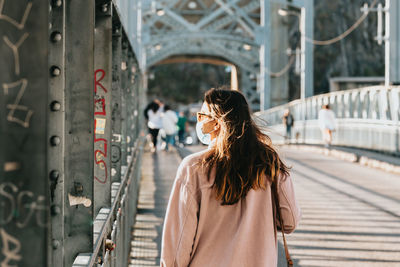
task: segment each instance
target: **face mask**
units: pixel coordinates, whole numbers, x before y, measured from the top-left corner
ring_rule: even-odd
[[[198,139],[203,143],[203,144],[208,145],[211,143],[211,137],[210,133],[214,131],[214,130],[208,133],[203,133],[202,129],[205,122],[210,122],[208,121],[200,121],[202,122],[197,122],[196,127],[196,131]]]

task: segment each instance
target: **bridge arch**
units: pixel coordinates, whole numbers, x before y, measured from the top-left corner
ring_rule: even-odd
[[[248,63],[246,59],[241,60],[234,56],[223,54],[218,51],[214,51],[210,49],[188,48],[190,49],[183,49],[176,53],[174,50],[163,53],[156,56],[157,60],[152,59],[148,64],[148,68],[161,64],[166,64],[190,62],[199,63],[204,63],[216,65],[232,66],[231,79],[231,85],[232,89],[237,89],[243,92],[251,105],[252,109],[257,110],[259,107],[259,96],[257,92],[257,63]]]
[[[288,3],[286,0],[274,0],[270,1],[256,0],[232,0],[228,1],[218,0],[177,0],[173,1],[156,0],[152,1],[140,1],[141,5],[140,13],[142,26],[140,34],[141,46],[141,66],[146,69],[168,58],[186,55],[192,55],[223,58],[237,66],[241,76],[239,87],[247,96],[254,110],[262,109],[288,102],[288,75],[271,76],[273,72],[280,70],[288,64],[289,60],[286,55],[287,37],[287,27],[277,13],[279,8],[286,7]],[[303,7],[307,4],[308,12],[312,9],[312,1],[297,0],[289,2],[292,6]],[[308,89],[312,91],[312,84],[305,84]],[[307,66],[307,70],[312,70],[312,64]],[[305,50],[311,51],[310,46],[306,46]],[[308,82],[312,81],[308,74]],[[312,21],[312,11],[309,13]],[[307,58],[309,63],[312,56]],[[312,25],[309,18],[308,25]]]

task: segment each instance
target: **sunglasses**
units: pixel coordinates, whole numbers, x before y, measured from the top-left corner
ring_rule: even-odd
[[[212,115],[210,114],[205,113],[201,112],[197,112],[197,121],[200,121],[204,119],[205,118],[212,118]]]

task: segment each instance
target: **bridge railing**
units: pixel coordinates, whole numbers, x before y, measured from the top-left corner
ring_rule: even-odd
[[[128,166],[121,171],[122,177],[121,181],[112,183],[112,189],[111,193],[112,199],[112,203],[111,208],[102,208],[97,215],[95,220],[93,229],[94,235],[94,245],[92,253],[82,253],[78,255],[74,262],[73,267],[83,266],[120,267],[124,267],[128,266],[130,247],[131,228],[134,223],[134,219],[136,214],[136,210],[139,183],[140,179],[140,169],[144,142],[144,138],[140,138],[135,144],[132,153],[128,157]]]
[[[400,153],[400,138],[399,134],[400,122],[400,87],[394,87],[375,86],[363,88],[336,92],[314,96],[306,99],[304,101],[298,100],[268,110],[255,113],[255,117],[259,119],[260,124],[267,125],[268,132],[275,143],[284,143],[285,130],[282,121],[283,114],[285,110],[289,109],[294,117],[295,122],[292,132],[291,142],[315,144],[322,143],[322,135],[318,123],[318,114],[323,104],[329,104],[336,116],[337,129],[333,134],[333,144],[383,151],[398,154]]]

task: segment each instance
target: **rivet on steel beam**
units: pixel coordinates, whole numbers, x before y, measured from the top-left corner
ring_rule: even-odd
[[[105,3],[102,7],[102,12],[104,13],[108,12],[108,5],[106,4]]]
[[[61,104],[57,101],[53,101],[50,106],[52,112],[53,111],[59,111],[61,108]]]
[[[55,170],[52,170],[50,173],[50,179],[54,181],[58,179],[59,177],[59,171]]]
[[[61,213],[61,211],[60,207],[56,205],[52,205],[51,208],[51,214],[54,215],[52,216],[57,215]]]
[[[51,39],[53,42],[57,42],[61,41],[62,37],[61,33],[57,31],[53,32],[51,35]]]
[[[61,141],[60,137],[57,136],[53,136],[50,138],[50,142],[52,146],[56,146],[59,145]]]
[[[54,76],[59,76],[61,74],[61,70],[60,68],[56,66],[52,66],[50,72],[51,70],[51,75]]]
[[[52,240],[52,245],[53,249],[55,249],[59,248],[60,244],[60,241],[56,240]]]
[[[62,4],[62,0],[53,0],[52,4],[53,2],[53,6],[58,7],[60,7]]]

